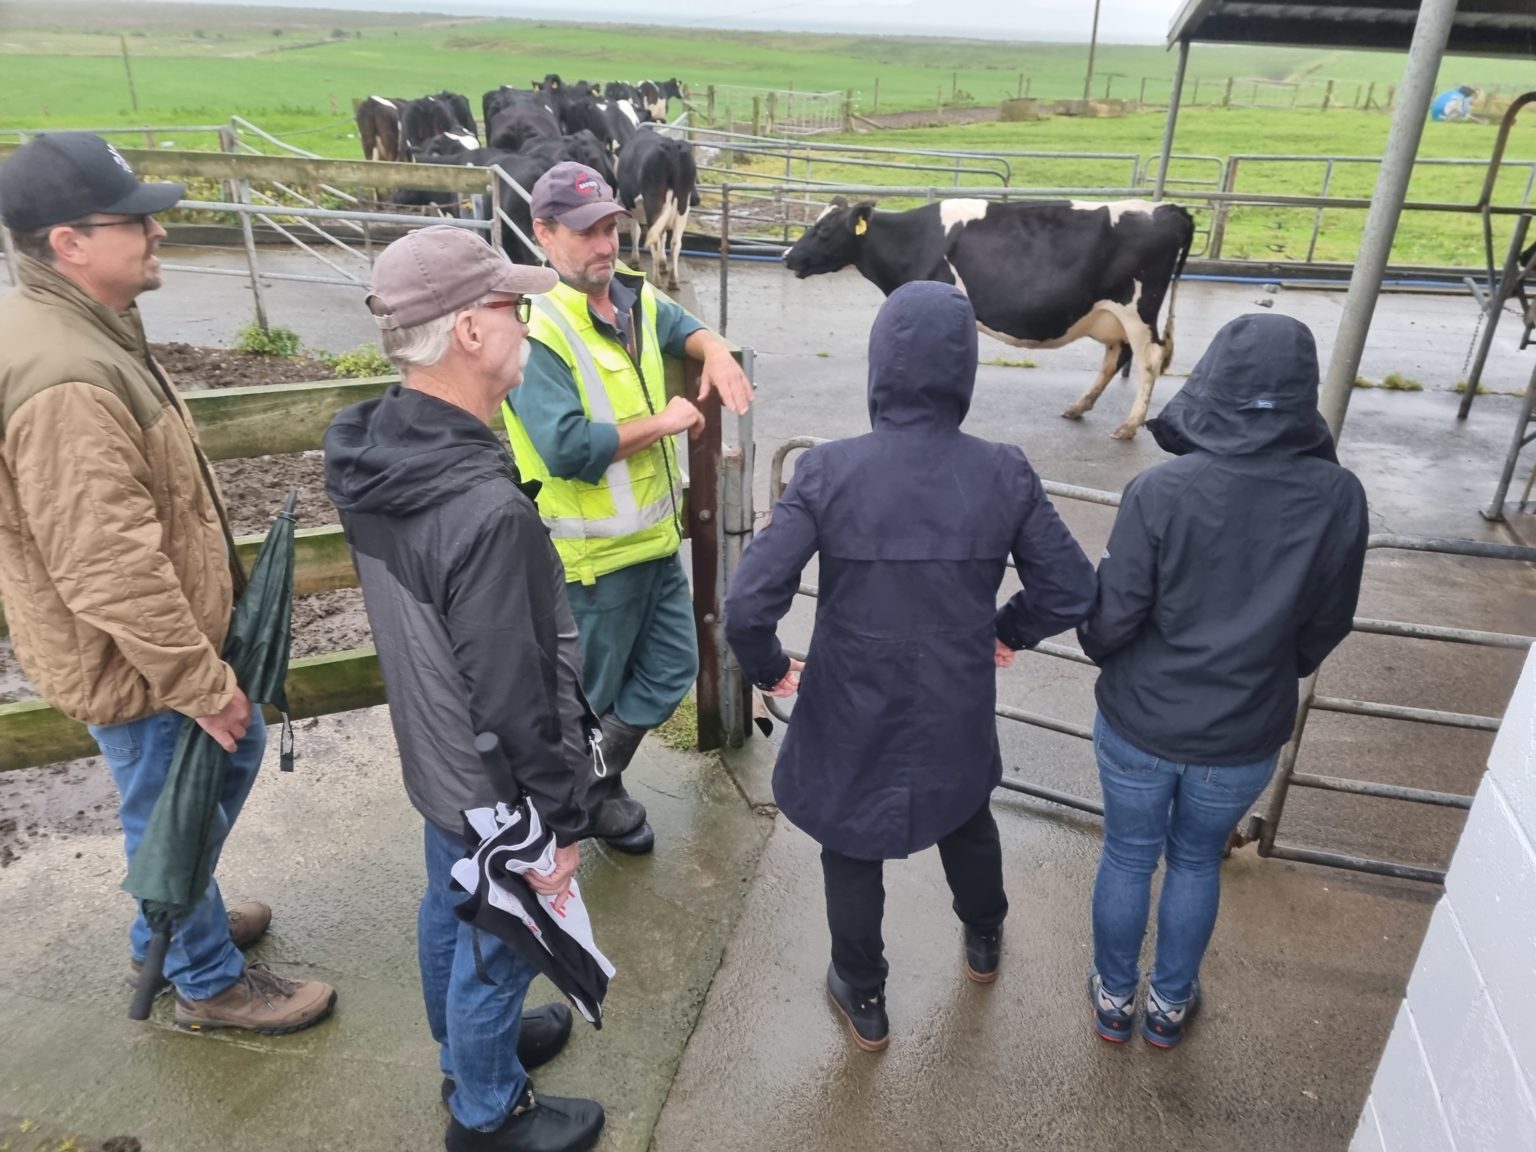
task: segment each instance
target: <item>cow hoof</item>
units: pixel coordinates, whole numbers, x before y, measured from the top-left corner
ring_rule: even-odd
[[[1062,418],[1075,421],[1081,420],[1084,414],[1085,410],[1074,406],[1064,410],[1061,414]]]
[[[1128,423],[1120,426],[1111,433],[1111,437],[1117,440],[1126,441],[1134,439],[1138,430],[1138,426]]]

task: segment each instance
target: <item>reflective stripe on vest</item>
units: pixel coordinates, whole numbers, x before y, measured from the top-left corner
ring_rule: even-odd
[[[556,539],[602,538],[611,539],[631,535],[669,519],[682,495],[676,488],[644,507],[637,506],[627,460],[615,459],[604,472],[604,482],[616,509],[612,516],[594,519],[579,517],[545,517],[544,521]],[[533,296],[534,307],[559,329],[571,351],[579,377],[578,383],[585,395],[592,421],[600,423],[618,424],[601,374],[587,346],[556,304],[543,296]],[[637,368],[642,388],[646,386],[643,375]]]

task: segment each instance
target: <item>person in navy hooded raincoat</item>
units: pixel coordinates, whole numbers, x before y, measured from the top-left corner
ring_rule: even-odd
[[[784,696],[795,690],[796,671],[775,635],[810,559],[819,555],[819,591],[814,632],[798,687],[798,702],[774,771],[774,794],[782,813],[821,844],[832,954],[827,986],[861,1048],[885,1046],[882,862],[938,846],[964,931],[967,969],[974,980],[991,981],[998,967],[1000,929],[1006,912],[998,834],[988,801],[1003,772],[995,725],[996,667],[1011,663],[1013,652],[1077,625],[1089,612],[1097,586],[1092,566],[1059,518],[1020,449],[977,439],[959,430],[971,402],[977,364],[977,328],[968,297],[951,285],[914,281],[892,294],[881,309],[870,338],[868,402],[873,432],[813,448],[803,456],[769,524],[746,549],[726,603],[727,636],[745,672],[759,688]],[[997,597],[1010,553],[1017,563],[1022,589],[999,611]]]

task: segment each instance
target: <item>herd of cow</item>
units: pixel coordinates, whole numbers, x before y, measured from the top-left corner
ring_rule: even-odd
[[[1187,209],[1170,203],[1051,201],[997,203],[957,197],[906,212],[877,211],[875,204],[836,200],[784,255],[786,267],[802,278],[852,266],[887,294],[913,279],[952,282],[969,296],[983,333],[1028,348],[1057,348],[1086,337],[1104,345],[1104,358],[1091,386],[1062,414],[1075,420],[1091,409],[1116,372],[1139,373],[1131,413],[1111,435],[1129,440],[1145,421],[1155,383],[1173,358],[1173,293],[1194,239],[1194,223]],[[565,84],[554,74],[526,89],[503,87],[486,93],[481,106],[487,147],[481,147],[466,97],[447,92],[407,102],[371,97],[357,111],[366,156],[447,164],[498,165],[524,189],[562,160],[577,160],[601,172],[635,216],[631,237],[637,252],[642,222],[653,261],[652,276],[676,289],[679,257],[690,206],[697,204],[695,163],[690,145],[650,129],[648,123],[665,119],[669,99],[683,95],[676,80],[628,85]],[[532,235],[528,203],[508,189],[500,207],[526,237]],[[513,229],[503,228],[504,245],[513,260],[538,264],[540,258]],[[424,192],[396,193],[398,202],[453,206],[451,196]]]
[[[631,245],[638,253],[642,231],[652,259],[652,278],[676,289],[678,265],[689,209],[698,203],[696,164],[690,144],[654,131],[650,125],[665,121],[670,99],[683,99],[683,89],[677,80],[598,84],[583,81],[567,84],[553,73],[526,89],[504,86],[484,93],[481,106],[484,147],[467,96],[447,91],[410,100],[371,96],[359,103],[356,118],[364,156],[369,159],[499,168],[526,192],[555,164],[572,159],[596,169],[613,187],[632,214]],[[499,208],[515,227],[502,229],[503,245],[511,259],[522,264],[542,262],[533,246],[529,204],[515,189],[502,185]],[[458,216],[465,208],[454,194],[401,189],[391,196],[395,204],[437,208]]]

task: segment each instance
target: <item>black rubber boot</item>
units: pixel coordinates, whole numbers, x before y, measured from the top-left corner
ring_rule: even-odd
[[[587,792],[587,804],[594,814],[591,836],[604,840],[612,849],[631,854],[648,853],[654,846],[654,834],[647,822],[646,810],[642,804],[629,795],[622,782],[622,774],[632,761],[648,730],[626,724],[610,713],[601,718],[602,742],[600,748],[601,761],[606,766],[606,776],[593,778]]]
[[[501,1126],[490,1132],[467,1129],[455,1119],[450,1121],[445,1138],[446,1152],[587,1152],[595,1145],[603,1127],[605,1117],[602,1106],[594,1100],[536,1096],[530,1081],[523,1100]]]
[[[858,992],[837,974],[835,966],[829,966],[826,979],[827,990],[834,1005],[847,1022],[853,1039],[859,1048],[872,1052],[883,1050],[889,1042],[889,1026],[883,984],[878,990]]]

